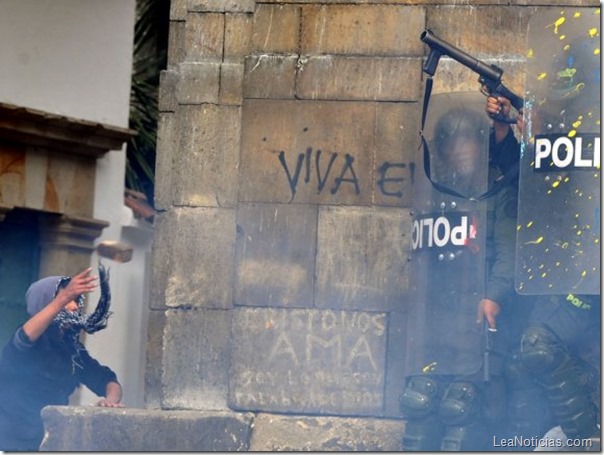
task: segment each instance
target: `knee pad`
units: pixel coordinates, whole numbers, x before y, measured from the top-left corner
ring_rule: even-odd
[[[443,424],[438,420],[437,411],[442,393],[442,386],[435,377],[423,375],[409,377],[405,388],[399,399],[401,411],[407,419],[402,444],[404,451],[437,451],[444,432]]]
[[[521,343],[519,357],[522,364],[527,370],[534,374],[543,373],[554,370],[563,363],[568,355],[565,349],[557,339],[554,334],[544,327],[529,327],[523,332]]]
[[[405,388],[399,399],[400,409],[405,417],[425,417],[436,413],[442,392],[440,384],[434,377],[423,375],[409,377]]]
[[[449,385],[445,392],[439,408],[439,418],[447,425],[465,425],[478,418],[482,402],[480,390],[471,382],[454,382]]]
[[[442,451],[467,451],[486,450],[486,427],[481,415],[483,402],[482,393],[478,387],[470,382],[462,381],[451,383],[445,392],[439,408],[439,417],[446,426],[440,449]]]

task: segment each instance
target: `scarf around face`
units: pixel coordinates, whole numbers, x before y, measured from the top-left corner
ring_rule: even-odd
[[[90,334],[106,328],[109,316],[113,313],[109,311],[111,300],[111,296],[109,284],[109,272],[99,260],[98,268],[99,272],[99,280],[101,295],[94,312],[90,315],[84,314],[85,295],[80,295],[75,299],[79,310],[71,312],[63,308],[53,319],[49,333],[56,333],[57,329],[62,335],[63,340],[74,347],[79,357],[79,350],[85,349],[79,340],[79,335],[82,330]],[[40,311],[56,297],[60,291],[70,283],[72,277],[52,276],[37,281],[30,286],[26,294],[27,311],[32,316]]]
[[[93,313],[89,315],[84,314],[84,307],[85,299],[84,295],[77,296],[75,300],[78,306],[77,311],[68,311],[64,308],[56,315],[46,332],[50,340],[56,345],[66,349],[71,352],[71,359],[74,370],[76,366],[82,368],[80,353],[85,349],[80,340],[80,331],[92,334],[107,327],[107,321],[112,314],[109,310],[111,303],[111,291],[109,287],[109,272],[99,260],[99,283],[101,291],[101,295]],[[51,276],[37,281],[30,286],[25,295],[28,313],[33,316],[54,300],[58,293],[70,283],[72,277],[58,276]]]

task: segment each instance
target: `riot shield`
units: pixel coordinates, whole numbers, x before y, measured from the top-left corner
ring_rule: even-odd
[[[529,24],[523,137],[520,165],[519,200],[516,264],[516,290],[522,294],[600,294],[600,61],[599,8],[552,8],[532,17]]]
[[[443,374],[473,374],[480,370],[482,357],[482,329],[476,322],[477,305],[483,294],[485,282],[485,243],[486,207],[485,202],[454,196],[435,188],[423,172],[417,172],[414,184],[411,265],[411,281],[412,299],[409,307],[407,337],[407,371]],[[468,93],[435,94],[431,100],[423,134],[429,149],[431,177],[437,184],[469,197],[484,194],[488,183],[488,150],[489,122],[484,110],[485,100],[478,92]]]

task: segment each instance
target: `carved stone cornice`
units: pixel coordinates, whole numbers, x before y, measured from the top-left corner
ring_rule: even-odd
[[[109,227],[109,222],[102,220],[66,215],[57,216],[47,215],[41,215],[39,219],[40,231],[40,246],[43,248],[49,248],[75,250],[79,250],[83,252],[90,253],[95,249],[94,242],[101,234],[104,228]]]
[[[0,103],[0,140],[5,140],[15,143],[55,150],[76,155],[98,158],[109,151],[121,149],[123,143],[138,133],[130,129],[117,127],[101,123],[59,115],[31,108],[27,108],[5,103]]]
[[[94,242],[101,234],[103,229],[109,225],[107,221],[81,217],[46,213],[39,215],[38,221],[39,225],[39,242],[40,250],[39,277],[62,274],[68,276],[78,273],[90,265],[91,256],[94,250]]]

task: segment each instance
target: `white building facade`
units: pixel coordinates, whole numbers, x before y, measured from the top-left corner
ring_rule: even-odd
[[[0,8],[0,103],[38,112],[41,117],[49,115],[96,130],[110,129],[126,130],[128,126],[133,40],[136,0],[1,0]],[[124,205],[125,141],[117,140],[123,145],[108,150],[92,161],[94,185],[77,196],[92,207],[92,213],[74,213],[102,224],[100,236],[91,239],[88,255],[90,264],[95,267],[98,259],[93,247],[103,240],[117,241],[133,247],[132,260],[123,264],[103,258],[104,264],[110,268],[113,313],[107,329],[85,339],[85,343],[93,356],[116,371],[124,390],[124,403],[130,407],[143,407],[143,399],[146,314],[148,287],[148,259],[151,246],[152,227],[149,223],[135,218],[131,210]],[[74,397],[74,403],[86,405],[95,402],[96,397],[87,391]],[[41,209],[33,205],[2,202],[0,193],[0,205],[7,205],[7,214],[16,209]],[[47,268],[53,274],[76,273],[63,263],[54,271],[52,262]],[[40,156],[29,144],[26,162],[32,162],[31,156]],[[52,215],[64,215],[68,208],[59,205]],[[23,179],[27,192],[34,184],[27,180],[27,170]],[[96,304],[98,293],[89,296],[89,306]],[[68,248],[67,261],[73,249]],[[0,189],[3,181],[0,173]]]

